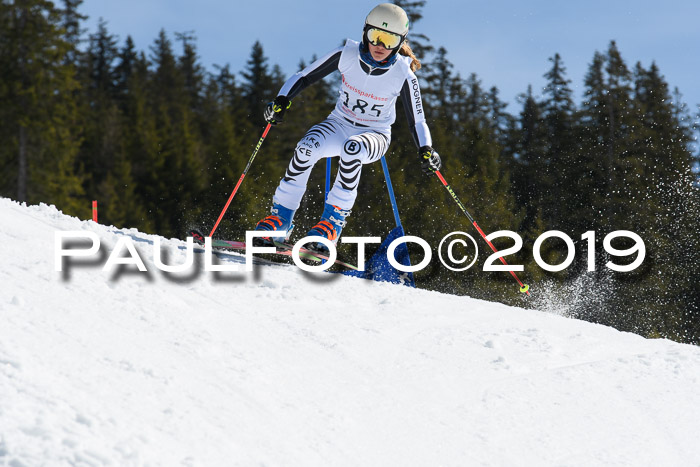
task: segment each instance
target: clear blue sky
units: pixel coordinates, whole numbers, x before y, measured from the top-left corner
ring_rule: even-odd
[[[532,83],[536,95],[544,83],[543,75],[549,68],[548,58],[559,52],[563,59],[579,104],[583,78],[595,51],[605,51],[610,41],[614,39],[631,69],[638,60],[647,68],[654,60],[672,88],[678,86],[685,102],[695,111],[700,100],[700,0],[589,0],[583,1],[555,0],[428,0],[423,11],[424,18],[413,26],[413,30],[427,35],[435,47],[444,46],[448,51],[448,58],[463,77],[475,72],[485,87],[498,86],[503,100],[510,103]],[[89,32],[94,32],[99,16],[106,20],[110,31],[119,37],[121,45],[128,34],[132,36],[139,50],[148,50],[162,27],[174,41],[174,32],[195,31],[200,58],[208,70],[213,70],[213,64],[230,64],[233,72],[237,73],[244,68],[254,41],[260,40],[271,64],[278,64],[287,75],[294,73],[301,58],[308,62],[313,55],[322,55],[347,37],[359,40],[365,16],[380,0],[341,1],[279,0],[254,1],[208,0],[85,0],[81,11],[87,15]],[[512,104],[508,110],[514,112],[519,109]]]

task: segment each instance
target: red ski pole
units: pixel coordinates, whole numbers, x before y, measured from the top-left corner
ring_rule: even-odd
[[[438,169],[435,173],[462,211],[475,227],[482,237],[495,253],[499,253],[495,247],[486,237],[484,233],[459,199],[453,190],[446,181]],[[529,286],[522,283],[513,270],[508,272],[513,276],[520,286],[520,292],[525,293],[529,296]],[[507,264],[503,257],[499,257],[500,261],[507,266]]]
[[[250,158],[242,174],[237,183],[226,204],[220,214],[216,222],[209,235],[209,237],[212,237],[235,195],[253,162],[254,158],[255,158],[258,151],[266,137],[268,132],[271,127],[271,123],[268,123]]]

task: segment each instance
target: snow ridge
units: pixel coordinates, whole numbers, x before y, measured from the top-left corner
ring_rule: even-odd
[[[653,340],[558,315],[335,275],[310,276],[289,265],[258,266],[256,275],[196,273],[180,277],[162,274],[153,267],[152,236],[65,216],[53,206],[28,206],[0,198],[0,450],[0,465],[524,465],[700,465],[700,348],[662,340]],[[54,234],[68,229],[95,232],[109,252],[121,237],[130,236],[152,274],[136,273],[129,267],[116,274],[103,273],[99,263],[72,267],[67,275],[54,271]],[[185,260],[184,241],[160,239],[172,265]],[[243,262],[237,255],[218,255],[221,263]]]

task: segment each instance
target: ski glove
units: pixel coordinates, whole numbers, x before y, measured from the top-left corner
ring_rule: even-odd
[[[284,115],[291,105],[291,101],[285,96],[277,96],[273,102],[268,103],[265,109],[264,113],[264,117],[267,122],[273,125],[279,124],[283,122]]]
[[[436,151],[432,147],[428,146],[422,146],[419,151],[422,161],[421,167],[423,171],[427,174],[431,174],[440,169],[441,167],[441,161],[440,157]]]

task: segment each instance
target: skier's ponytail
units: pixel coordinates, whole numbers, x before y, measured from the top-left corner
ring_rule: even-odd
[[[421,63],[416,57],[409,44],[408,45],[408,40],[405,40],[401,46],[400,51],[399,49],[399,54],[409,57],[412,61],[410,66],[412,71],[414,72],[421,68]]]

